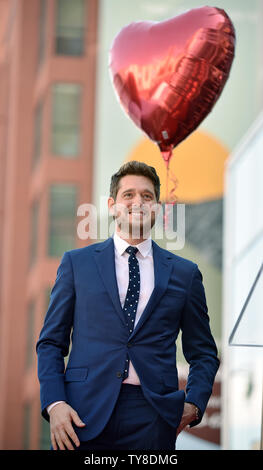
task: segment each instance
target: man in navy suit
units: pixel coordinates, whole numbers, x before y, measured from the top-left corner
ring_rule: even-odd
[[[173,450],[177,435],[188,425],[193,426],[200,423],[208,402],[219,365],[216,346],[211,333],[202,276],[196,264],[159,247],[151,238],[150,231],[155,222],[156,208],[160,207],[160,181],[155,169],[141,162],[132,161],[125,164],[112,176],[108,204],[109,210],[115,220],[115,231],[112,237],[101,243],[95,243],[86,247],[65,252],[62,258],[52,290],[46,318],[37,343],[38,365],[42,414],[50,423],[51,440],[53,449]],[[178,390],[178,377],[176,365],[176,339],[181,329],[183,353],[190,366],[186,390]],[[71,340],[71,350],[65,371],[64,357],[68,355]]]

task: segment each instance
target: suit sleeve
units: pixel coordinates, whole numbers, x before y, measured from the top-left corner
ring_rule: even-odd
[[[191,423],[191,427],[200,423],[212,391],[214,381],[219,365],[219,360],[217,356],[217,348],[210,329],[208,312],[204,287],[202,281],[202,274],[195,263],[181,322],[182,338],[182,347],[185,358],[190,365],[188,378],[186,388],[186,402],[194,403],[200,410],[199,419]]]
[[[38,376],[40,384],[40,395],[42,414],[49,421],[49,416],[46,410],[47,406],[56,401],[67,401],[64,386],[64,371],[65,367],[64,358],[68,354],[70,342],[70,338],[73,321],[73,317],[75,301],[75,294],[73,274],[70,256],[68,252],[65,252],[58,268],[55,282],[51,292],[50,301],[43,326],[36,347],[38,358]]]

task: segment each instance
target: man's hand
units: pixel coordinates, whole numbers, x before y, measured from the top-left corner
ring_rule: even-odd
[[[70,440],[71,439],[77,447],[81,444],[74,430],[72,424],[72,420],[76,426],[82,427],[86,424],[82,422],[77,413],[72,407],[67,404],[68,403],[63,402],[56,405],[50,410],[50,430],[51,440],[52,446],[54,450],[58,450],[58,448],[61,450],[74,450],[74,446]]]
[[[177,429],[177,431],[176,438],[184,428],[189,424],[196,419],[196,410],[194,405],[186,402],[185,401],[183,414],[181,420],[181,421]]]

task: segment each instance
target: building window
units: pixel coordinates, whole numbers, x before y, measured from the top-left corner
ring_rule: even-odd
[[[34,139],[33,160],[33,168],[36,166],[39,160],[41,155],[42,139],[42,130],[43,110],[43,104],[42,102],[37,105],[37,106],[35,110],[34,119]]]
[[[52,153],[65,158],[70,158],[75,157],[79,154],[80,148],[80,108],[82,86],[78,84],[61,83],[53,85],[52,91],[52,120],[51,139]]]
[[[34,301],[30,302],[30,303],[28,307],[27,326],[27,337],[26,358],[26,368],[29,369],[33,364],[33,360],[35,349],[34,351],[35,345],[34,327],[35,325],[35,303]]]
[[[46,25],[47,1],[45,0],[40,0],[39,11],[39,34],[38,55],[38,64],[40,65],[42,62],[45,56],[46,47]]]
[[[31,266],[35,263],[37,256],[38,238],[38,234],[39,214],[39,201],[34,201],[34,202],[31,209],[31,239],[30,260],[30,266]]]
[[[57,0],[56,30],[56,39],[55,48],[56,54],[75,56],[79,56],[83,55],[84,51],[85,20],[85,0]]]
[[[75,248],[76,232],[76,221],[77,199],[77,189],[75,185],[65,184],[51,185],[50,192],[49,219],[49,234],[48,255],[52,257],[60,257],[66,251]]]

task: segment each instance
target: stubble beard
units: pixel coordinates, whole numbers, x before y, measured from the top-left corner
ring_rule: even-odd
[[[141,238],[145,239],[149,237],[151,230],[154,225],[155,221],[155,213],[151,211],[148,206],[145,214],[145,208],[139,218],[136,214],[129,213],[129,209],[125,208],[125,214],[123,215],[122,213],[116,216],[114,216],[115,222],[118,226],[119,231],[125,236],[135,240],[141,239]]]

